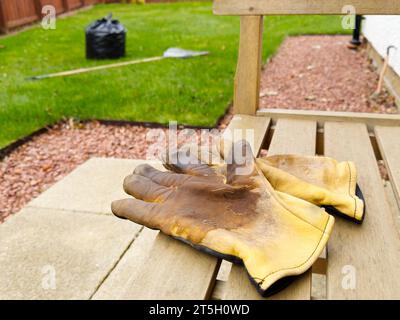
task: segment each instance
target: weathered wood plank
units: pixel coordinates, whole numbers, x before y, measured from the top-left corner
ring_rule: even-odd
[[[233,108],[235,114],[246,114],[255,115],[259,105],[260,77],[261,68],[262,42],[263,18],[260,16],[250,16],[246,17],[241,17],[240,30],[240,38],[237,69],[235,77],[234,90],[234,97]]]
[[[268,151],[268,155],[283,154],[315,155],[316,149],[316,121],[299,120],[301,121],[286,119],[280,119],[277,123],[273,137]]]
[[[384,188],[387,200],[388,203],[392,214],[396,223],[396,227],[400,234],[400,209],[399,204],[397,200],[392,186],[390,182],[388,181],[384,181]]]
[[[75,212],[57,209],[39,208],[24,208],[0,225],[0,299],[53,300],[89,299],[99,285],[113,268],[132,241],[141,227],[136,224],[109,216],[75,211]]]
[[[278,120],[268,153],[270,155],[277,154],[292,153],[308,155],[314,155],[316,146],[316,121],[297,121],[282,119]],[[251,285],[244,268],[239,266],[233,266],[226,287],[225,299],[261,299],[254,286]],[[286,289],[271,297],[271,299],[310,299],[311,293],[311,272],[309,270]]]
[[[152,230],[144,227],[141,232],[133,242],[112,271],[99,287],[91,298],[95,300],[100,300],[129,299],[133,287],[139,272],[141,272],[141,267],[146,263],[151,251],[151,249],[159,232],[155,230]]]
[[[329,242],[329,260],[327,272],[327,299],[400,299],[400,278],[397,273],[400,268],[400,241],[390,209],[386,199],[384,190],[374,154],[365,124],[342,123],[328,122],[325,126],[325,154],[340,160],[349,160],[354,161],[358,170],[358,182],[364,194],[366,202],[366,216],[362,225],[357,225],[343,219],[338,218]]]
[[[348,6],[353,6],[356,11],[351,13],[374,15],[400,14],[400,2],[391,0],[338,0],[214,0],[213,13],[219,15],[264,15],[287,14],[342,14],[347,12],[342,10]]]
[[[400,203],[400,127],[384,127],[377,126],[375,129],[375,134],[381,153],[386,165],[386,168],[388,172],[398,203]]]
[[[219,264],[219,260],[210,255],[200,252],[181,242],[173,239],[159,232],[153,245],[144,262],[134,271],[136,272],[135,279],[131,281],[128,288],[124,288],[125,291],[123,295],[119,294],[119,299],[141,299],[145,300],[150,299],[170,299],[174,300],[181,299],[209,299],[214,283]]]
[[[241,139],[246,139],[250,144],[255,155],[257,156],[262,146],[268,129],[270,124],[270,119],[266,117],[261,117],[239,114],[233,117],[229,125],[225,130],[223,134],[223,137],[235,142]]]
[[[229,279],[224,287],[224,293],[221,299],[232,300],[260,300],[262,298],[251,283],[246,272],[242,266],[233,265],[231,271]],[[268,298],[270,300],[309,300],[311,295],[311,272],[309,271],[300,276],[284,290]]]
[[[211,300],[223,300],[224,298],[225,291],[226,281],[222,281],[217,279],[211,296]],[[224,261],[225,260],[221,261],[224,262]]]
[[[266,116],[273,119],[286,118],[284,119],[307,120],[313,120],[319,122],[322,126],[324,121],[345,122],[358,122],[367,124],[370,129],[372,129],[374,125],[391,126],[400,126],[400,115],[388,114],[365,113],[347,112],[341,112],[300,110],[276,109],[261,109],[256,114],[260,116]]]
[[[327,263],[327,247],[325,247],[323,251],[321,253],[317,261],[313,264],[312,268],[312,272],[316,274],[326,275]]]

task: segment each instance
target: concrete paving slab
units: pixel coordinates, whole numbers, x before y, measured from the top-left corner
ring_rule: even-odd
[[[136,166],[143,163],[148,163],[159,169],[163,169],[161,163],[157,161],[104,158],[92,158],[80,166],[63,179],[47,190],[38,197],[29,203],[27,207],[33,207],[50,208],[73,211],[98,213],[105,214],[111,214],[111,201],[119,199],[126,198],[129,196],[124,193],[122,186],[123,180],[128,174],[132,173]]]
[[[37,208],[25,208],[7,220],[0,227],[0,299],[89,299],[112,270],[141,230],[141,226],[125,220],[121,220],[111,216],[51,209]],[[86,166],[86,173],[90,173],[90,166]],[[66,187],[73,182],[71,178]],[[105,163],[96,159],[97,163]],[[79,178],[75,173],[75,179]]]

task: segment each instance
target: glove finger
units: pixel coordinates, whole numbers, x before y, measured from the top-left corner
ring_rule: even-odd
[[[131,198],[114,201],[112,202],[111,207],[113,214],[119,218],[128,219],[133,222],[141,224],[151,228],[155,227],[153,223],[151,223],[153,215],[153,212],[157,211],[157,209],[160,205],[156,203],[151,203],[140,200]]]
[[[186,175],[182,174],[167,172],[160,171],[147,164],[143,164],[136,167],[134,171],[134,174],[146,177],[154,182],[159,185],[166,186],[164,187],[178,186],[185,182],[190,177]]]
[[[195,145],[188,145],[177,150],[172,151],[168,154],[164,154],[163,159],[164,168],[175,172],[188,174],[194,176],[213,176],[218,175],[214,167],[223,164],[223,160],[218,153],[206,146],[202,146],[199,148]]]
[[[135,174],[127,176],[124,180],[123,186],[126,193],[127,193],[138,199],[151,202],[157,202],[162,201],[171,194],[173,190],[164,186],[158,184],[154,182],[147,177]]]
[[[190,148],[173,152],[169,155],[168,159],[163,158],[163,164],[165,168],[174,172],[187,174],[195,176],[215,176],[216,174],[214,170],[207,164],[201,161],[198,156],[193,154],[194,153],[190,151]]]
[[[231,184],[252,184],[249,178],[255,174],[255,162],[253,153],[249,143],[245,140],[241,140],[234,143],[228,155],[224,160],[228,162],[227,169],[227,182]]]

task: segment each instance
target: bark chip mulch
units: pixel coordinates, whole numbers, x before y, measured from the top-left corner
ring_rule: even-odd
[[[367,56],[367,51],[363,48],[356,51],[348,49],[349,36],[303,36],[289,37],[283,42],[276,55],[272,57],[262,73],[260,101],[260,108],[279,108],[313,110],[363,112],[397,113],[397,109],[393,98],[384,91],[377,99],[371,98],[377,86],[378,80],[378,75]]]

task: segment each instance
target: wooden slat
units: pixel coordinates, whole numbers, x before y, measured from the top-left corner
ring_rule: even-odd
[[[240,34],[240,39],[238,59],[234,88],[234,97],[233,108],[235,114],[246,114],[255,115],[259,105],[260,78],[261,66],[262,42],[263,18],[260,16],[249,16],[247,17],[241,17]]]
[[[40,2],[41,6],[42,7],[49,4],[54,6],[56,10],[57,13],[62,13],[64,11],[63,0],[37,0]],[[42,14],[38,15],[41,16],[41,15]]]
[[[317,261],[313,264],[312,268],[312,272],[318,274],[324,275],[326,274],[327,266],[327,247],[325,247],[323,251],[321,253]]]
[[[316,274],[313,270],[312,277],[311,299],[314,300],[326,300],[326,275]]]
[[[236,114],[232,119],[228,127],[224,130],[223,136],[229,140],[236,142],[236,140],[245,139],[249,142],[256,157],[262,147],[266,134],[270,124],[270,119],[266,117],[260,117],[240,114]]]
[[[400,209],[399,204],[395,195],[392,185],[389,181],[384,181],[384,191],[385,189],[386,198],[395,221],[397,230],[400,232]]]
[[[337,217],[333,232],[329,241],[329,260],[327,272],[327,299],[389,299],[400,298],[400,278],[398,274],[400,267],[400,241],[390,209],[386,201],[384,189],[368,134],[365,124],[342,123],[328,122],[325,126],[325,154],[340,160],[350,160],[355,162],[358,172],[358,182],[364,194],[366,202],[366,216],[362,225],[358,225]],[[352,275],[355,275],[355,288],[351,287],[354,283],[350,282]]]
[[[381,127],[377,126],[375,129],[375,135],[379,146],[381,151],[382,156],[385,162],[388,173],[393,186],[394,192],[399,204],[400,202],[400,127]]]
[[[357,14],[366,15],[364,14],[373,15],[400,14],[400,2],[395,0],[214,0],[214,14],[223,15],[264,15],[287,14],[343,14],[343,7],[351,5],[355,8]]]
[[[299,120],[301,121],[285,119],[280,119],[277,123],[273,137],[268,151],[268,155],[283,154],[315,155],[316,147],[316,125],[315,121]]]
[[[38,18],[42,17],[42,8],[41,1],[39,0],[33,0],[34,5],[36,10],[36,14]]]
[[[308,155],[314,155],[316,144],[316,121],[298,121],[282,119],[277,122],[275,131],[268,153],[270,155],[288,153],[292,153]],[[227,283],[226,290],[225,299],[261,299],[255,288],[249,282],[246,272],[243,267],[233,266]],[[270,297],[273,299],[310,299],[311,293],[311,272],[309,270],[287,288],[276,295]]]
[[[211,300],[223,300],[224,298],[225,291],[226,281],[222,281],[217,279],[211,296]],[[224,262],[223,260],[222,262]]]
[[[262,109],[257,112],[257,115],[264,116],[274,119],[284,118],[288,119],[305,120],[314,120],[318,122],[322,125],[324,121],[345,122],[356,122],[365,123],[372,129],[374,125],[391,126],[400,126],[400,115],[396,114],[357,113],[353,112],[340,112],[300,110],[276,109]]]
[[[243,267],[237,265],[233,265],[231,271],[229,279],[224,288],[225,289],[223,299],[230,300],[260,300],[262,298],[251,283],[246,272]],[[307,271],[292,283],[285,289],[278,293],[268,298],[268,300],[309,300],[311,295],[311,272]]]
[[[92,299],[97,300],[125,300],[130,299],[131,294],[136,295],[135,290],[132,289],[137,278],[142,266],[146,264],[155,240],[159,232],[158,231],[149,229],[144,227],[140,233],[130,246],[118,263],[92,296]]]
[[[5,16],[4,14],[3,3],[4,2],[0,1],[0,32],[6,33],[7,31],[7,26]]]
[[[147,259],[140,267],[134,281],[132,281],[131,286],[123,295],[123,299],[170,299],[174,300],[179,299],[209,299],[214,283],[219,264],[219,260],[210,255],[200,252],[181,242],[173,239],[159,232]]]

